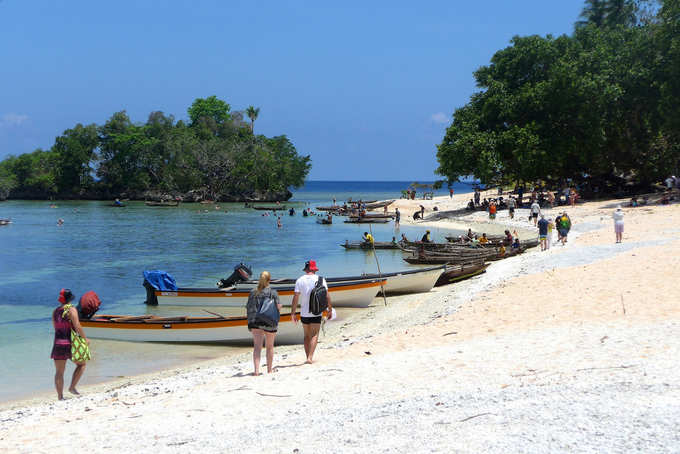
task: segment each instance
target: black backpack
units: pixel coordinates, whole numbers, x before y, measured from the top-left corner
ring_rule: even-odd
[[[323,280],[322,276],[319,276],[314,288],[312,290],[310,294],[309,305],[309,311],[316,316],[318,316],[322,314],[324,310],[326,310],[328,306],[328,291],[323,284]]]

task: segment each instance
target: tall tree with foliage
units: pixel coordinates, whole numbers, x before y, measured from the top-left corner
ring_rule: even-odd
[[[246,113],[249,118],[251,121],[251,130],[254,134],[254,122],[257,118],[259,114],[260,110],[260,108],[255,108],[255,107],[251,105],[246,109]]]

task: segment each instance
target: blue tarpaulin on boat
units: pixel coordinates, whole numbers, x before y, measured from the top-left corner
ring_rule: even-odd
[[[164,271],[156,270],[151,270],[149,271],[145,271],[143,272],[145,280],[149,282],[156,290],[165,291],[172,291],[177,290],[176,280],[168,273]]]

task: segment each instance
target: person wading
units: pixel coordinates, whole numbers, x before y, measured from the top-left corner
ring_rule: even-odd
[[[311,293],[317,282],[318,278],[315,273],[319,270],[314,260],[310,260],[305,263],[303,270],[306,273],[296,280],[294,294],[291,309],[291,319],[297,325],[296,309],[300,303],[300,321],[302,322],[304,333],[304,346],[306,357],[306,363],[310,365],[313,361],[313,356],[317,345],[322,315],[316,315],[310,312],[309,303]],[[328,305],[327,308],[328,319],[331,319],[332,307],[330,293],[328,293],[327,300]],[[322,282],[324,287],[328,288],[325,278]]]

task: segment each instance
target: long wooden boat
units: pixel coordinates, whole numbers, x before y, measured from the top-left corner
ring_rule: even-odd
[[[354,223],[358,224],[373,223],[386,223],[390,222],[391,218],[376,218],[354,217],[350,217],[350,218],[344,221],[344,223]]]
[[[208,288],[179,288],[174,291],[167,291],[155,290],[154,293],[159,305],[187,306],[200,307],[218,306],[223,307],[245,307],[252,286],[240,284],[233,287],[224,289]],[[386,285],[386,280],[370,279],[341,282],[331,282],[327,279],[332,305],[340,307],[366,307],[370,305],[382,285]],[[294,293],[294,281],[282,283],[272,281],[270,286],[278,292],[281,305],[286,306],[291,306]]]
[[[503,253],[498,250],[485,250],[492,252],[486,255],[474,256],[470,256],[455,254],[455,255],[431,252],[421,253],[407,257],[403,257],[403,260],[411,264],[462,264],[476,262],[481,260],[486,261],[492,261],[499,260],[510,257],[514,255],[520,254],[527,249],[520,246],[520,248],[509,248]]]
[[[484,273],[489,265],[483,262],[478,262],[474,263],[457,265],[447,265],[445,271],[440,276],[435,284],[435,287],[446,285],[464,280],[478,275]]]
[[[145,205],[147,206],[154,207],[175,207],[179,206],[179,201],[145,201]]]
[[[126,204],[122,203],[117,204],[115,203],[110,203],[105,206],[112,207],[126,207]]]
[[[373,210],[378,208],[382,208],[391,204],[396,200],[392,199],[390,200],[383,201],[371,203],[365,203],[366,209],[369,210]]]
[[[96,315],[89,319],[81,319],[80,322],[89,337],[125,341],[147,342],[220,343],[252,342],[252,335],[247,328],[247,318],[242,316],[230,317],[178,317],[136,316]],[[276,344],[291,343],[301,343],[303,339],[303,330],[300,323],[296,325],[292,322],[290,313],[282,313],[280,319],[276,339]]]
[[[287,210],[287,208],[284,204],[280,206],[253,206],[251,207],[255,210],[268,211]]]
[[[363,274],[358,276],[340,277],[326,277],[334,306],[343,306],[342,300],[338,305],[338,301],[333,292],[333,287],[337,284],[368,281],[369,282],[381,280],[386,282],[382,285],[387,294],[428,292],[431,289],[439,276],[445,269],[445,266],[436,266],[434,267],[420,268],[400,271],[396,272]],[[279,279],[271,281],[271,287],[278,290],[277,286],[293,286],[296,279]],[[249,280],[238,284],[235,286],[251,289],[257,285],[257,281],[253,280]],[[378,287],[376,291],[382,291]]]
[[[381,249],[399,249],[399,245],[395,242],[375,242],[373,246],[369,243],[362,241],[353,241],[351,242],[347,241],[344,243],[339,244],[346,249],[360,249],[364,250]]]

